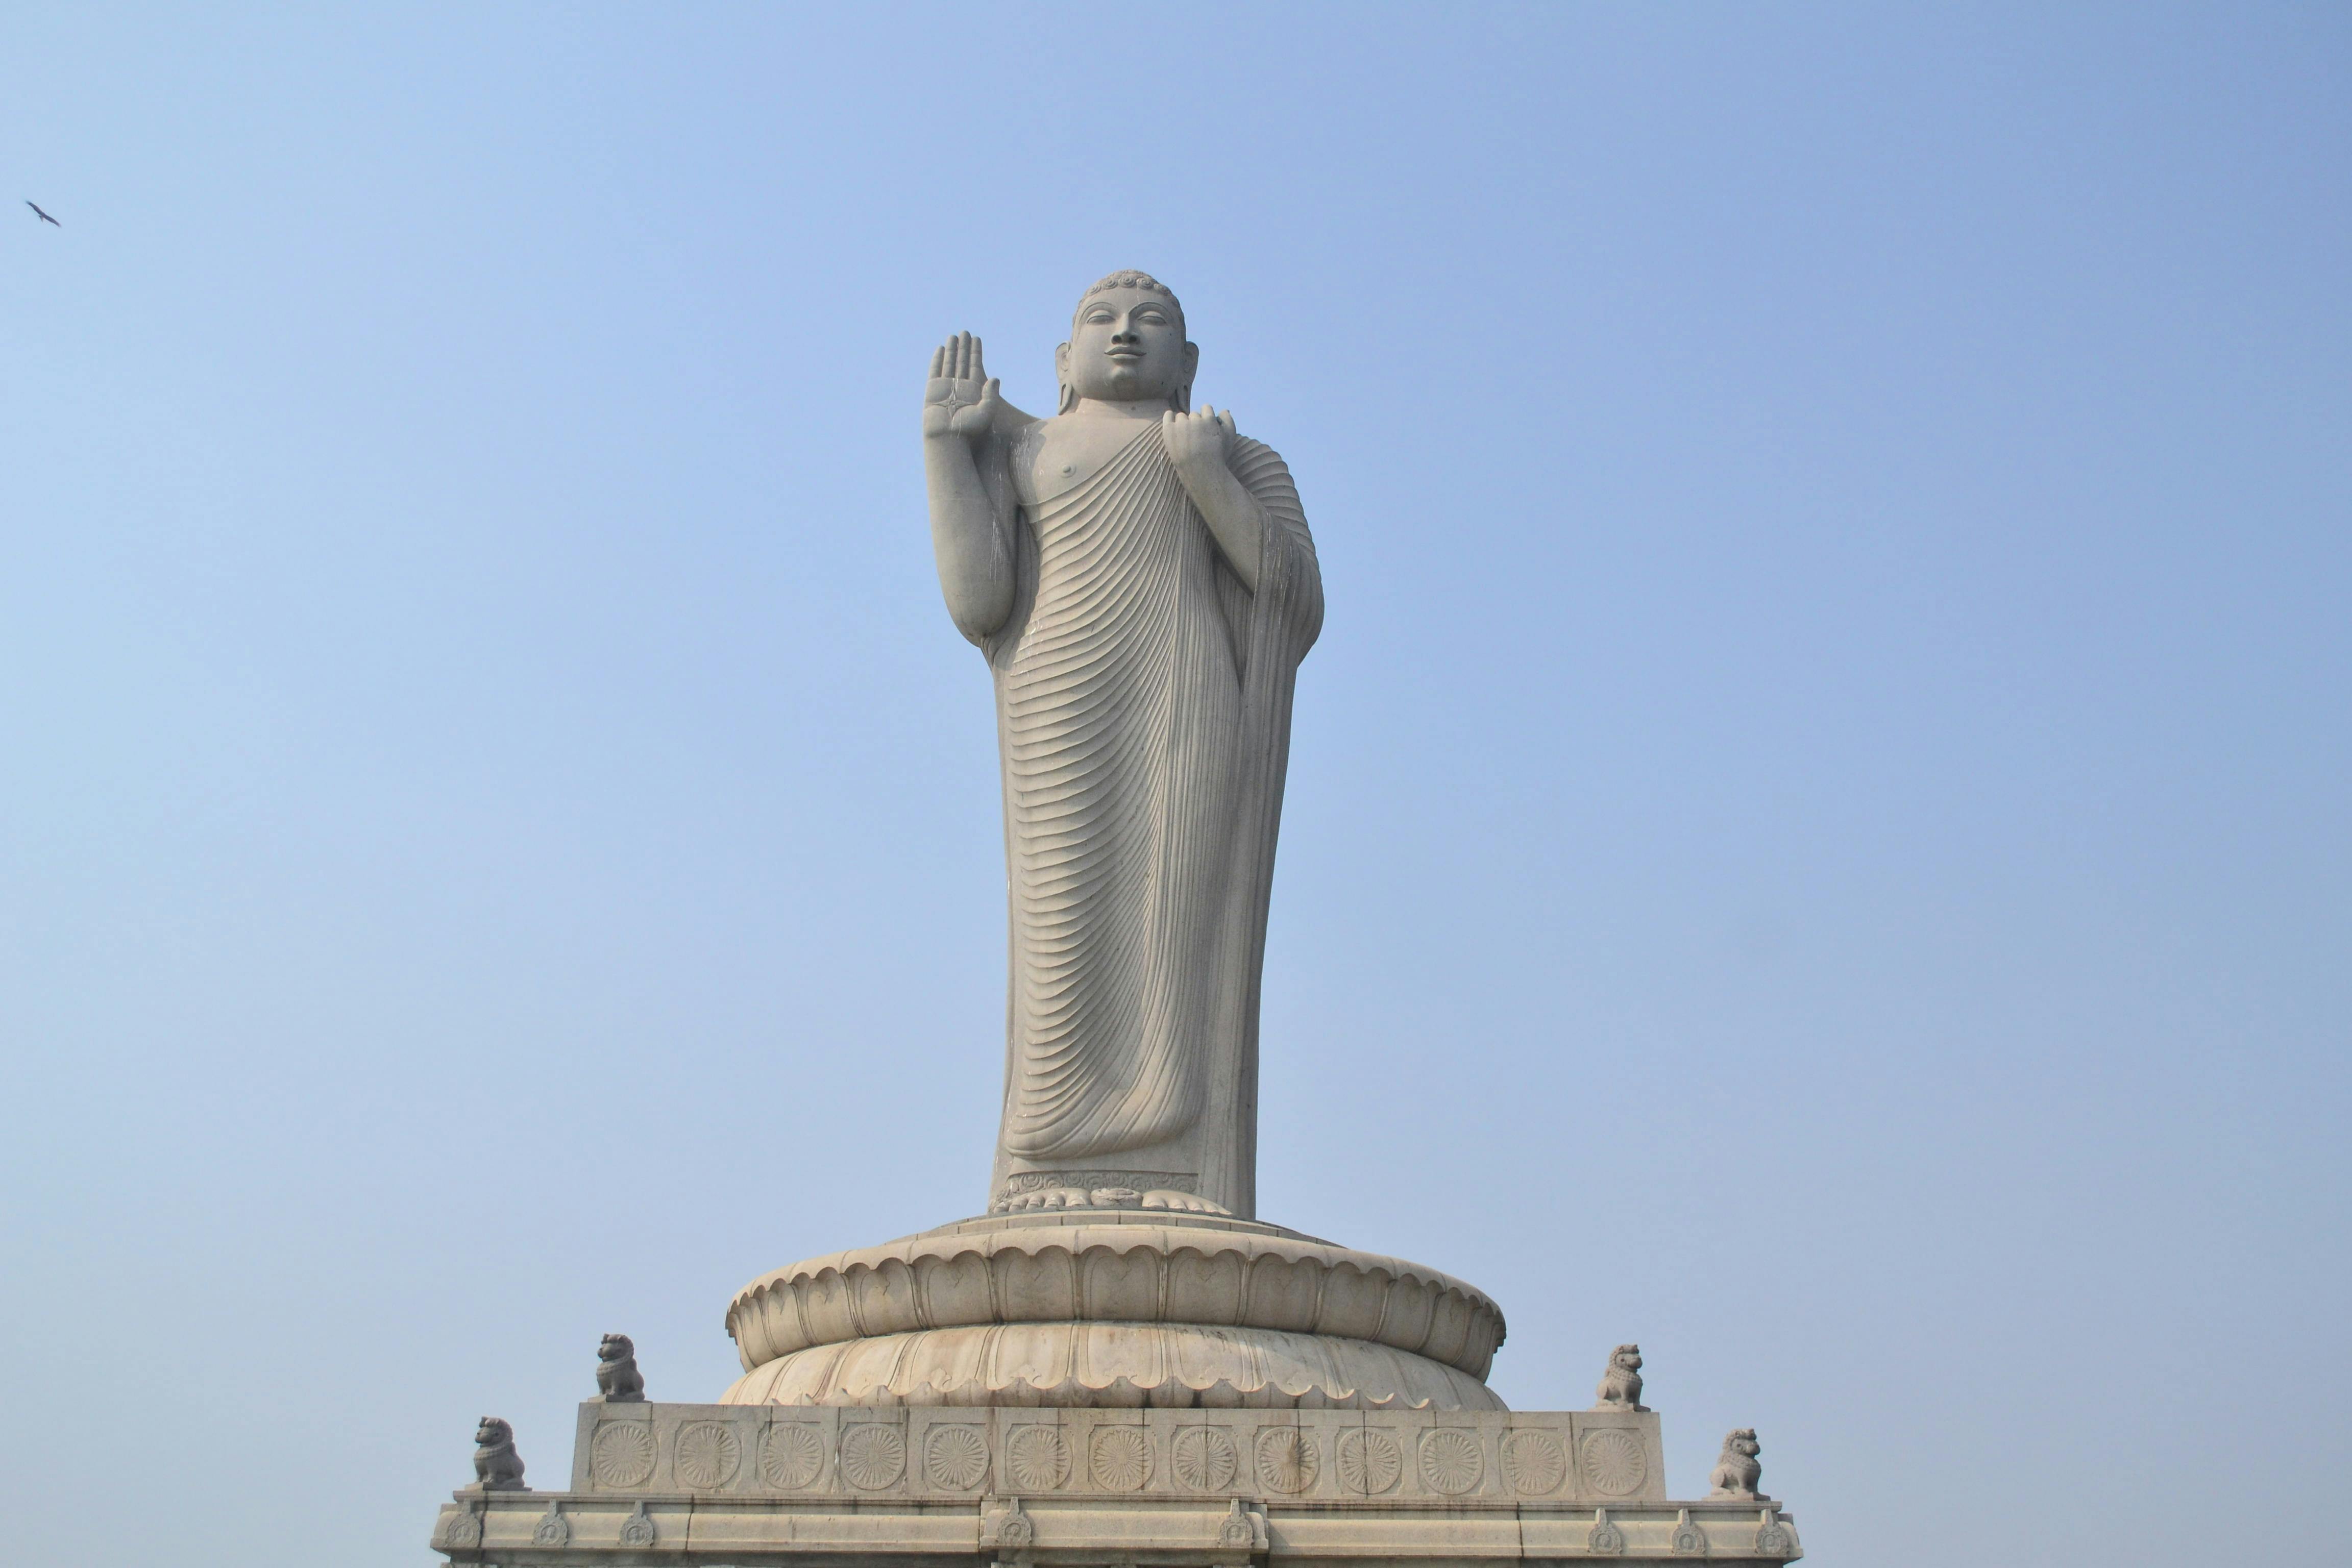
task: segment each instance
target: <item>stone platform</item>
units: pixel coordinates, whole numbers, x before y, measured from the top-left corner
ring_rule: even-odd
[[[1436,1565],[1495,1560],[1698,1559],[1718,1563],[1780,1563],[1802,1555],[1792,1525],[1768,1499],[1674,1501],[1665,1497],[1658,1415],[1643,1410],[1578,1412],[867,1407],[589,1403],[581,1406],[570,1489],[463,1491],[440,1511],[431,1544],[455,1563],[512,1565],[689,1563],[852,1568],[997,1563],[1066,1568],[1414,1563]]]
[[[1108,1207],[970,1219],[891,1243],[808,1260],[761,1277],[738,1294],[726,1317],[746,1373],[721,1396],[726,1404],[1263,1407],[1502,1410],[1483,1380],[1506,1333],[1502,1311],[1485,1293],[1441,1271],[1254,1221]]]

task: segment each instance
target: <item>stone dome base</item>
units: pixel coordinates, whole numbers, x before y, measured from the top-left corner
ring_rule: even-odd
[[[1481,1291],[1444,1273],[1388,1256],[1362,1253],[1269,1225],[1229,1217],[1113,1209],[993,1216],[960,1222],[896,1242],[808,1260],[760,1277],[738,1294],[726,1317],[746,1373],[724,1395],[725,1404],[1355,1408],[1482,1411],[1506,1408],[1482,1381],[1506,1332],[1500,1310]]]
[[[1276,1407],[1498,1411],[1507,1407],[1478,1378],[1426,1357],[1360,1340],[1266,1330],[1166,1323],[1088,1321],[966,1326],[853,1340],[799,1351],[764,1363],[733,1383],[720,1403],[834,1406],[919,1405],[1272,1408]]]

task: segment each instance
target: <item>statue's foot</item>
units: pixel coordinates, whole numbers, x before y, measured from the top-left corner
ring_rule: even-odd
[[[1167,1189],[1140,1192],[1127,1187],[1083,1188],[1066,1186],[1041,1188],[1004,1196],[992,1209],[998,1214],[1071,1209],[1142,1209],[1230,1217],[1230,1209],[1190,1193]]]
[[[1174,1190],[1156,1189],[1142,1194],[1140,1207],[1230,1217],[1230,1211],[1224,1207],[1192,1194]]]
[[[1067,1208],[1083,1208],[1091,1206],[1087,1190],[1075,1187],[1054,1187],[1038,1189],[1012,1195],[1005,1199],[1003,1206],[1004,1213]]]

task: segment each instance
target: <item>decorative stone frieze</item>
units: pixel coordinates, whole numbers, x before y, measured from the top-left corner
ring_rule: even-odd
[[[581,1405],[571,1491],[579,1496],[972,1499],[977,1494],[1029,1498],[1244,1497],[1439,1502],[1468,1499],[1611,1505],[1662,1500],[1658,1417],[1651,1412],[1389,1411],[1371,1420],[1349,1408],[1240,1410],[887,1406],[795,1409],[769,1405]],[[1569,1455],[1608,1454],[1608,1465],[1570,1464]]]
[[[976,1559],[1016,1568],[1098,1568],[1107,1562],[1165,1568],[1455,1568],[1471,1559],[1789,1562],[1802,1554],[1793,1524],[1775,1505],[1747,1500],[1667,1500],[1660,1485],[1659,1418],[1650,1412],[1365,1412],[1339,1409],[1265,1411],[896,1406],[788,1411],[776,1406],[585,1404],[580,1407],[570,1491],[457,1493],[437,1521],[432,1544],[457,1563],[642,1564],[653,1559],[707,1568],[782,1568],[795,1563],[966,1568]],[[1622,1443],[1642,1457],[1631,1495],[1598,1494],[1579,1456]],[[641,1438],[654,1450],[643,1481],[613,1485],[598,1456],[636,1452]]]

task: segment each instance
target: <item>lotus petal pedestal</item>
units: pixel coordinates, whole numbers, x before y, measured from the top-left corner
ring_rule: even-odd
[[[721,1402],[805,1405],[1008,1405],[1502,1410],[1482,1380],[1506,1331],[1501,1311],[1486,1294],[1439,1271],[1250,1221],[1108,1209],[969,1220],[892,1243],[810,1260],[761,1277],[735,1298],[726,1319],[746,1370]]]

